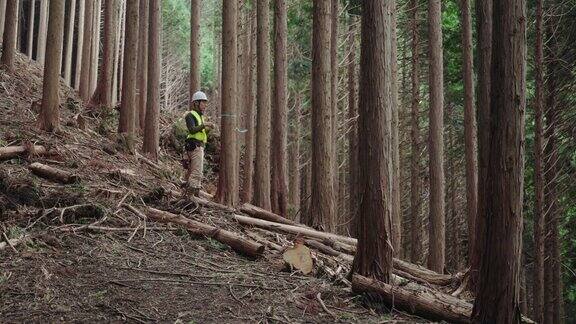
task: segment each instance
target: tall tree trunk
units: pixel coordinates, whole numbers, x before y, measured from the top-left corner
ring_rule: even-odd
[[[339,64],[338,59],[338,34],[339,12],[339,0],[330,0],[331,4],[330,47],[330,59],[331,77],[330,81],[331,91],[331,122],[332,142],[331,142],[333,170],[332,178],[333,184],[333,191],[335,207],[335,211],[334,215],[335,221],[339,216],[339,212],[338,203],[340,200],[338,195],[339,191],[339,175],[338,142],[339,133],[338,132],[338,77],[338,68]]]
[[[429,0],[428,14],[429,34],[429,46],[430,64],[429,71],[430,105],[429,118],[430,122],[429,145],[430,201],[429,249],[428,266],[433,271],[443,273],[445,265],[445,217],[444,198],[445,184],[443,158],[444,154],[443,135],[443,109],[444,101],[443,86],[444,82],[443,73],[442,29],[441,22],[441,0]]]
[[[65,59],[64,70],[64,79],[67,85],[70,86],[72,85],[71,75],[72,69],[72,54],[74,38],[74,29],[76,10],[76,0],[70,0],[70,7],[68,23],[67,30],[67,38]]]
[[[116,41],[117,28],[116,27],[118,15],[118,5],[117,7],[118,0],[107,0],[104,2],[105,6],[103,49],[103,56],[101,68],[98,77],[98,81],[96,89],[92,97],[89,105],[94,108],[102,106],[106,109],[110,109],[112,106],[113,75],[114,61],[114,48]]]
[[[334,156],[332,148],[333,136],[331,129],[332,102],[331,97],[331,65],[330,54],[331,6],[330,1],[314,0],[313,5],[313,35],[312,64],[312,194],[310,208],[310,221],[309,225],[315,228],[322,228],[329,233],[334,231],[334,216],[335,212],[333,188],[333,162]]]
[[[136,50],[131,50],[137,48],[138,38],[138,31],[139,23],[138,19],[139,11],[139,0],[127,0],[126,7],[126,17],[125,38],[126,50],[124,51],[123,82],[121,101],[119,127],[119,133],[127,133],[126,142],[130,151],[134,150],[133,144],[136,122],[136,93],[137,61],[138,54]]]
[[[236,140],[237,118],[237,82],[236,78],[237,72],[237,31],[238,1],[224,1],[222,15],[223,24],[222,43],[222,52],[227,54],[222,56],[222,97],[221,113],[222,117],[221,122],[221,138],[222,148],[220,156],[220,162],[217,199],[219,202],[229,206],[235,206],[238,202],[238,165]]]
[[[421,196],[422,188],[420,157],[421,152],[420,143],[420,64],[419,56],[420,52],[419,17],[419,4],[418,0],[411,0],[410,7],[412,12],[411,21],[411,26],[412,42],[411,46],[412,56],[412,69],[411,76],[412,82],[411,119],[411,188],[410,197],[411,205],[410,227],[411,238],[410,236],[411,245],[410,258],[413,263],[419,263],[422,258],[422,203]]]
[[[391,70],[391,83],[390,87],[391,95],[392,121],[392,152],[393,174],[392,183],[393,187],[392,196],[392,240],[395,256],[399,257],[403,254],[402,247],[402,219],[401,210],[400,187],[400,176],[399,125],[399,114],[398,79],[397,44],[397,25],[396,0],[390,1],[391,9]]]
[[[95,8],[93,3],[86,1],[85,6],[85,13],[83,33],[84,35],[81,56],[81,63],[78,67],[80,68],[80,75],[79,90],[82,100],[87,101],[90,97],[90,83],[92,62],[93,40],[92,40],[94,33],[93,28],[95,28],[94,23]]]
[[[477,141],[476,136],[477,132],[476,125],[476,113],[474,107],[474,96],[472,34],[472,21],[470,11],[470,0],[461,0],[462,47],[463,49],[463,60],[464,96],[464,116],[466,173],[466,190],[467,212],[468,236],[468,255],[472,254],[474,250],[475,238],[475,226],[477,207],[478,173],[477,166],[477,154],[476,149]]]
[[[544,231],[545,218],[543,204],[544,204],[543,151],[543,116],[544,106],[543,51],[543,0],[536,0],[536,26],[535,71],[536,86],[535,101],[535,115],[534,170],[535,193],[534,220],[534,268],[533,291],[533,312],[532,318],[538,323],[544,323],[544,264],[545,266],[544,244],[545,240]]]
[[[486,205],[481,208],[488,224],[480,234],[484,237],[482,248],[484,252],[481,257],[478,281],[482,283],[478,288],[472,316],[473,322],[484,323],[519,323],[521,318],[519,301],[520,289],[520,265],[522,241],[522,218],[524,155],[524,115],[526,100],[525,66],[526,62],[526,21],[525,0],[512,0],[508,1],[494,1],[493,14],[493,30],[499,31],[493,35],[492,48],[491,91],[492,101],[490,107],[491,120],[488,165],[486,176],[486,192],[490,192],[490,198],[481,202]]]
[[[102,0],[95,0],[95,6],[93,20],[93,29],[91,58],[90,77],[90,95],[92,96],[96,90],[98,78],[99,71],[100,51],[100,43],[102,12]]]
[[[250,35],[249,41],[250,43],[246,67],[247,71],[244,75],[244,100],[246,111],[246,148],[243,157],[243,163],[244,169],[242,190],[241,197],[241,201],[247,203],[252,202],[254,177],[254,159],[256,135],[255,129],[254,98],[254,92],[255,76],[254,72],[256,68],[256,12],[253,8],[249,18],[251,22],[249,31]]]
[[[148,52],[148,74],[147,97],[147,108],[146,112],[143,145],[143,152],[148,154],[153,160],[157,160],[158,156],[159,140],[159,121],[160,99],[160,82],[161,60],[161,44],[160,40],[161,26],[161,0],[149,0],[149,24],[148,37],[149,41]]]
[[[27,47],[27,55],[31,61],[33,58],[33,53],[34,35],[35,13],[35,6],[36,2],[35,0],[31,0],[30,2],[29,9],[28,34],[27,39],[28,40]]]
[[[193,94],[201,89],[200,78],[200,29],[201,7],[201,0],[191,0],[191,20],[190,24],[191,28],[190,43],[190,90],[189,88],[190,97],[191,99]]]
[[[2,55],[0,58],[0,64],[9,72],[13,71],[16,52],[16,42],[17,32],[16,28],[18,21],[18,0],[7,0],[5,17],[5,25],[3,37],[3,42]]]
[[[7,0],[0,0],[0,37],[0,45],[3,44],[3,39],[5,23],[6,13]]]
[[[287,15],[286,0],[275,0],[274,31],[275,36],[274,49],[274,103],[272,111],[272,129],[275,129],[272,133],[272,163],[273,167],[272,180],[272,191],[273,199],[277,204],[275,212],[287,218],[288,193],[287,146],[287,127],[288,122],[287,115],[287,83],[288,79],[287,68]]]
[[[116,37],[114,45],[113,73],[112,92],[112,106],[116,106],[118,99],[118,89],[121,88],[121,83],[123,64],[123,54],[121,57],[121,53],[123,53],[123,48],[125,25],[125,1],[119,0],[118,5],[116,11],[117,16],[116,23]]]
[[[491,98],[490,94],[491,90],[491,79],[492,45],[492,1],[476,1],[476,8],[478,44],[478,93],[477,97],[478,117],[478,161],[479,165],[478,184],[478,213],[477,211],[474,251],[470,258],[470,278],[469,283],[471,291],[477,291],[480,260],[483,254],[484,238],[481,234],[485,231],[486,221],[486,211],[483,209],[489,196],[487,189],[487,182],[488,162],[490,143]]]
[[[289,189],[289,205],[293,211],[297,212],[300,208],[300,148],[301,126],[301,94],[296,94],[295,99],[294,108],[292,112],[292,125],[290,135],[291,138],[289,146],[289,154],[290,158],[289,163],[289,172],[290,176]]]
[[[271,105],[270,90],[270,41],[269,37],[270,33],[269,18],[269,0],[261,0],[257,2],[257,43],[258,48],[257,53],[258,57],[257,70],[257,111],[256,160],[254,201],[256,205],[265,209],[270,210],[271,206],[270,194],[271,190],[270,185],[270,138],[271,133],[270,126]]]
[[[545,186],[544,209],[546,213],[545,220],[546,228],[545,257],[548,261],[545,267],[545,290],[544,294],[545,302],[545,323],[561,323],[560,312],[562,302],[560,261],[559,228],[559,216],[560,212],[558,204],[557,180],[558,176],[558,142],[556,130],[558,119],[558,105],[557,98],[559,73],[558,72],[558,54],[559,49],[556,31],[557,27],[555,22],[549,20],[547,26],[548,43],[546,48],[547,66],[547,80],[546,117],[546,127],[545,136],[547,142],[544,149],[545,163]]]
[[[41,0],[40,4],[39,27],[37,43],[37,55],[36,55],[38,63],[43,66],[45,61],[46,47],[46,42],[48,21],[49,13],[48,9],[49,1],[47,0]]]
[[[393,250],[390,244],[392,208],[393,201],[392,192],[393,170],[392,153],[392,122],[391,97],[385,94],[390,94],[391,82],[391,19],[389,7],[390,3],[377,0],[364,0],[362,11],[362,30],[360,74],[359,112],[360,188],[360,204],[358,212],[358,239],[357,252],[353,262],[353,272],[388,283],[392,272]]]
[[[39,119],[39,125],[41,129],[51,132],[59,128],[59,110],[60,100],[59,96],[61,63],[63,42],[64,30],[65,1],[50,1],[50,16],[49,20],[47,40],[50,45],[47,49],[46,58],[46,63],[44,67],[44,74],[42,104]]]
[[[147,95],[148,73],[148,27],[149,5],[149,0],[140,0],[139,17],[139,29],[138,52],[138,82],[138,93],[137,100],[139,128],[143,131],[145,127],[146,105]]]
[[[311,224],[310,215],[310,211],[312,191],[312,168],[311,161],[303,165],[304,171],[302,172],[300,209],[300,223],[305,224]]]
[[[353,237],[357,237],[357,221],[356,217],[359,203],[359,172],[358,127],[358,111],[357,96],[356,73],[356,30],[354,26],[356,21],[351,14],[349,20],[349,37],[348,42],[349,46],[348,67],[348,105],[349,119],[351,122],[351,129],[348,138],[349,142],[348,171],[348,182],[349,194],[348,213],[350,218],[348,232]]]
[[[82,62],[82,56],[84,45],[84,29],[86,9],[86,0],[80,0],[79,3],[78,21],[77,44],[75,63],[74,80],[74,88],[79,91],[80,87],[81,68]],[[87,5],[90,6],[90,4]]]

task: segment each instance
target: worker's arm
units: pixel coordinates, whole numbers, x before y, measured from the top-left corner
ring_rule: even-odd
[[[204,124],[200,125],[196,125],[196,121],[192,114],[187,114],[186,117],[186,124],[189,132],[193,134],[197,133],[205,129],[205,125]]]

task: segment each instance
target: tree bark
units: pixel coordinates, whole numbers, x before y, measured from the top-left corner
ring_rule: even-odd
[[[136,49],[138,41],[139,13],[139,0],[127,0],[126,7],[125,48],[124,52],[123,81],[120,112],[119,133],[126,133],[127,138],[128,150],[133,151],[136,121],[136,88],[137,66],[137,58],[138,54]]]
[[[534,108],[535,112],[534,173],[534,191],[535,196],[534,215],[534,267],[533,290],[533,319],[539,323],[544,323],[544,271],[545,265],[544,244],[545,240],[544,225],[545,224],[544,203],[543,150],[543,137],[544,133],[543,126],[544,99],[543,52],[543,0],[536,0],[536,27],[535,60],[535,75],[536,83]]]
[[[477,141],[476,136],[477,132],[476,125],[476,113],[474,107],[473,53],[472,32],[472,21],[470,11],[470,0],[461,0],[461,7],[462,40],[463,56],[464,99],[464,120],[465,142],[466,178],[467,223],[468,225],[468,252],[470,256],[474,251],[477,204],[478,177],[477,154],[476,149]]]
[[[429,53],[430,57],[429,78],[430,103],[429,118],[430,122],[429,143],[430,205],[429,246],[428,267],[434,271],[443,273],[445,265],[445,217],[444,198],[445,184],[443,158],[444,154],[443,135],[443,109],[444,103],[443,84],[443,69],[442,32],[441,19],[441,0],[430,0],[428,10],[429,38]]]
[[[412,68],[411,73],[412,87],[411,92],[412,96],[411,105],[411,165],[410,196],[411,215],[410,216],[410,246],[411,244],[410,258],[413,263],[419,263],[422,258],[422,201],[421,197],[422,187],[420,157],[421,152],[420,143],[420,52],[419,17],[419,4],[418,0],[411,0],[410,7],[412,12],[411,17],[411,31],[412,41],[411,45],[412,57]]]
[[[79,90],[81,98],[85,101],[88,101],[90,97],[90,84],[92,60],[93,42],[94,29],[97,26],[94,26],[95,2],[86,2],[85,6],[84,31],[83,43],[81,57],[82,62],[80,66],[80,77]]]
[[[67,33],[66,52],[65,56],[64,73],[64,79],[67,85],[70,86],[72,85],[71,73],[72,71],[72,54],[74,38],[74,28],[76,13],[76,0],[71,0],[70,3],[69,19],[68,20]]]
[[[50,166],[39,163],[33,163],[28,167],[33,173],[41,177],[65,184],[70,184],[79,181],[79,177],[69,172],[57,169]],[[63,32],[64,18],[64,10],[62,5],[62,18],[60,24]],[[53,16],[58,16],[58,12],[52,10],[53,6],[50,6],[51,12],[51,21]],[[51,1],[51,3],[56,2],[61,2],[59,1]],[[47,39],[50,39],[49,35]],[[50,26],[48,29],[50,30]],[[47,63],[49,62],[47,59]],[[46,57],[49,58],[49,56]]]
[[[274,212],[287,218],[288,193],[287,146],[287,129],[288,125],[287,112],[287,92],[288,88],[287,57],[287,13],[286,0],[274,0],[275,9],[274,14],[274,87],[274,103],[272,111],[272,153],[272,163],[273,167],[272,178],[272,201],[276,202]]]
[[[140,0],[139,17],[139,29],[138,52],[138,93],[137,100],[139,128],[143,131],[145,128],[145,121],[147,101],[148,69],[148,29],[149,7],[149,0]]]
[[[261,257],[264,251],[265,247],[260,244],[242,237],[235,233],[189,219],[183,216],[170,213],[152,208],[148,208],[147,216],[154,220],[165,223],[175,223],[183,226],[196,235],[203,235],[216,240],[224,244],[229,246],[236,251],[253,258]],[[151,9],[155,7],[155,2],[160,0],[150,0]]]
[[[30,2],[29,9],[28,28],[27,45],[27,55],[31,61],[33,58],[33,52],[34,36],[35,14],[35,6],[36,2],[35,0],[31,0]]]
[[[190,43],[190,90],[189,88],[190,100],[195,92],[201,90],[200,77],[200,30],[201,8],[201,0],[191,0],[191,20],[190,24],[191,28]]]
[[[143,152],[148,154],[151,159],[156,161],[158,157],[159,139],[159,121],[160,99],[160,82],[161,60],[161,45],[160,40],[161,26],[161,0],[149,0],[149,24],[148,36],[149,40],[148,53],[148,73],[147,96],[147,105],[145,121],[145,126],[143,144]]]
[[[312,186],[310,209],[310,221],[309,225],[315,228],[322,228],[329,233],[334,230],[335,206],[333,190],[333,160],[331,118],[332,112],[331,103],[331,65],[330,54],[331,6],[330,1],[313,0],[313,29],[312,68]]]
[[[82,60],[84,44],[84,29],[86,10],[86,0],[80,0],[79,3],[78,21],[77,44],[75,63],[74,82],[74,88],[79,91],[80,87],[80,82],[82,67]],[[87,5],[90,6],[90,4]]]
[[[246,67],[247,71],[244,75],[244,100],[246,112],[246,133],[245,150],[243,158],[244,173],[242,177],[243,181],[240,201],[247,203],[252,202],[254,178],[254,161],[256,134],[255,126],[254,99],[254,92],[256,61],[256,10],[252,9],[250,16],[250,36],[249,41],[250,43]]]
[[[222,52],[227,54],[222,56],[222,96],[221,113],[222,117],[221,122],[221,144],[220,165],[219,172],[217,201],[229,206],[235,206],[238,202],[238,165],[236,140],[237,119],[237,82],[236,78],[237,70],[237,31],[238,1],[224,1],[222,15],[223,24],[222,43]]]
[[[352,267],[352,272],[388,283],[392,272],[393,248],[390,244],[392,229],[392,206],[394,202],[392,194],[393,171],[392,104],[391,99],[392,65],[392,19],[389,9],[390,3],[374,0],[368,0],[363,2],[362,15],[359,109],[359,132],[360,168],[359,177],[360,203],[356,217],[358,224],[358,239],[357,252]]]
[[[490,199],[481,202],[486,205],[481,208],[488,225],[480,235],[484,236],[478,281],[483,284],[478,287],[472,318],[477,323],[518,323],[521,319],[519,304],[520,261],[522,242],[522,224],[524,136],[524,117],[526,94],[525,72],[526,52],[526,21],[525,0],[511,0],[509,1],[494,1],[493,14],[493,29],[499,32],[494,34],[492,42],[491,97],[490,114],[491,114],[489,151],[481,151],[480,155],[489,152],[486,179],[486,192],[490,194]]]
[[[116,27],[118,18],[117,1],[119,0],[105,0],[104,5],[105,11],[104,22],[103,55],[101,67],[99,72],[97,86],[89,104],[93,108],[98,108],[101,106],[105,109],[110,109],[112,105],[113,78],[114,60],[115,55],[114,50],[117,35],[117,29]]]
[[[18,0],[7,0],[5,17],[5,26],[4,30],[3,39],[2,55],[0,58],[0,63],[7,71],[12,72],[14,68],[14,64],[16,52],[16,44],[18,17]]]
[[[269,0],[261,0],[257,2],[257,56],[257,123],[256,146],[256,160],[254,198],[254,203],[260,207],[269,210],[271,209],[270,166],[270,136],[271,132],[270,127],[271,104],[270,91],[270,42],[269,37],[270,33],[269,18]]]
[[[50,45],[47,49],[46,56],[46,62],[44,69],[43,92],[41,110],[38,122],[41,129],[51,132],[59,128],[60,124],[59,110],[60,100],[59,94],[60,84],[60,73],[61,69],[64,25],[64,20],[65,4],[61,1],[50,1],[50,17],[48,25],[48,31],[47,40]]]
[[[45,62],[46,46],[46,42],[48,22],[49,11],[48,10],[49,0],[41,0],[40,3],[39,26],[39,29],[37,43],[37,52],[36,59],[39,64],[43,66]]]

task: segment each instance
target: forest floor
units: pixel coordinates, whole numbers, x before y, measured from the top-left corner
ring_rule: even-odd
[[[141,218],[120,206],[125,203],[138,208],[152,207],[177,212],[206,223],[242,233],[242,228],[221,211],[208,208],[191,208],[167,193],[176,191],[181,171],[179,156],[170,146],[169,136],[173,118],[163,117],[161,131],[163,135],[161,160],[155,164],[138,155],[126,154],[116,140],[116,112],[88,116],[73,91],[62,84],[61,99],[61,130],[54,135],[39,131],[35,125],[42,89],[41,71],[38,65],[18,55],[15,72],[9,75],[0,69],[0,146],[41,144],[51,152],[45,156],[31,155],[0,162],[0,231],[9,239],[24,238],[20,244],[0,250],[0,322],[182,322],[188,323],[223,322],[284,323],[307,322],[426,322],[419,318],[372,307],[345,287],[331,281],[316,272],[314,277],[285,271],[281,254],[266,251],[262,259],[252,260],[242,256],[215,240],[195,237],[180,227],[155,223]],[[68,185],[58,184],[33,175],[27,167],[33,162],[40,162],[78,175],[81,181]],[[92,212],[69,219],[60,208],[89,204],[96,207]]]

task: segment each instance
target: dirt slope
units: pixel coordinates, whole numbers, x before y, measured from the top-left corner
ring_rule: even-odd
[[[307,277],[283,271],[281,256],[268,251],[261,260],[248,260],[216,241],[192,236],[185,230],[148,221],[118,206],[122,202],[143,210],[147,206],[182,213],[201,221],[242,233],[241,228],[219,211],[191,206],[166,193],[176,190],[180,172],[177,155],[169,148],[163,147],[162,159],[155,165],[138,156],[123,153],[115,134],[117,116],[113,113],[91,116],[85,113],[73,91],[62,85],[61,108],[62,129],[57,135],[40,132],[34,124],[41,95],[41,72],[38,66],[19,55],[15,75],[8,75],[0,69],[0,146],[28,144],[45,145],[51,152],[46,156],[30,156],[0,162],[0,233],[11,239],[29,235],[27,239],[13,249],[9,247],[0,250],[0,322],[176,322],[197,323],[282,322],[384,322],[390,320],[419,321],[399,314],[380,315],[364,306],[348,289],[321,278]],[[27,167],[31,162],[40,162],[78,175],[81,180],[75,184],[63,185],[34,176]],[[91,212],[68,217],[59,208],[88,204],[92,206]],[[163,116],[162,133],[168,134],[172,118]],[[324,309],[318,299],[318,293],[329,311]]]

